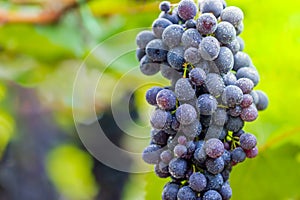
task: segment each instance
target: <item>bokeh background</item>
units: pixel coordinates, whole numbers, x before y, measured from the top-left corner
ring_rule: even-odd
[[[119,62],[114,62],[107,70],[105,65],[106,53],[95,56],[88,56],[94,47],[117,33],[138,28],[149,27],[159,14],[158,7],[159,1],[141,0],[93,0],[89,1],[61,0],[1,0],[0,5],[0,158],[0,200],[32,200],[43,199],[90,200],[94,199],[107,200],[155,200],[160,199],[161,190],[166,180],[159,179],[153,173],[139,174],[129,174],[116,171],[105,166],[92,157],[81,143],[75,128],[72,113],[72,98],[73,84],[78,70],[85,58],[89,57],[85,78],[81,81],[84,98],[94,98],[84,94],[84,90],[88,91],[91,83],[99,78],[99,73],[104,71],[103,78],[104,84],[99,85],[95,94],[96,103],[95,107],[100,120],[89,123],[100,123],[107,135],[115,144],[129,148],[135,146],[135,151],[143,150],[143,144],[136,145],[122,136],[128,132],[143,136],[148,135],[150,128],[148,124],[150,108],[144,100],[145,91],[152,85],[147,83],[148,79],[136,70],[135,73],[125,74],[138,66],[134,51],[130,52]],[[300,200],[300,119],[299,115],[300,89],[300,1],[292,0],[279,1],[269,0],[228,0],[226,4],[239,6],[245,13],[245,29],[241,36],[245,40],[246,46],[245,50],[252,58],[261,76],[261,81],[257,88],[264,90],[269,96],[270,104],[267,110],[260,113],[257,121],[246,124],[246,130],[256,135],[259,142],[259,156],[252,160],[248,160],[234,168],[230,180],[233,190],[233,200],[260,200],[264,199],[285,200]],[[134,127],[127,127],[126,131],[119,129],[114,122],[111,110],[111,99],[121,103],[112,105],[122,107],[122,100],[131,94],[130,109],[131,118],[145,131],[137,132]],[[116,43],[105,43],[108,52],[112,52],[126,46],[135,46],[134,34]],[[76,104],[73,109],[85,116],[86,104]],[[122,77],[122,87],[118,88],[118,95],[112,95],[111,91],[119,82]],[[151,79],[155,83],[165,83],[158,74]]]

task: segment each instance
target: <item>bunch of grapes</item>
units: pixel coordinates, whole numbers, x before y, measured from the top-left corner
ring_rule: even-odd
[[[161,13],[152,25],[152,30],[141,31],[137,36],[137,58],[139,59],[141,72],[149,76],[161,72],[162,76],[170,80],[170,85],[165,87],[151,87],[146,94],[147,103],[156,107],[150,118],[152,128],[150,145],[143,151],[143,160],[147,163],[155,165],[155,172],[158,177],[172,179],[163,187],[162,200],[226,200],[231,198],[232,192],[229,182],[229,177],[232,167],[242,162],[247,158],[254,158],[258,153],[256,136],[243,130],[244,123],[254,121],[258,116],[258,111],[266,109],[268,105],[268,98],[264,92],[252,89],[259,83],[260,77],[248,54],[244,52],[244,40],[239,36],[243,30],[243,13],[240,8],[233,6],[227,6],[223,0],[201,0],[198,5],[191,0],[183,0],[174,5],[167,1],[161,2],[160,7]]]

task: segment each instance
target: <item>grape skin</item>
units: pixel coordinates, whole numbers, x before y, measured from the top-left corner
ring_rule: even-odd
[[[184,58],[186,61],[187,62],[193,64],[195,64],[199,62],[201,58],[200,54],[197,48],[191,47],[187,49],[184,54]]]
[[[179,45],[181,41],[182,36],[184,32],[184,29],[179,25],[174,24],[169,26],[163,31],[162,38],[162,40],[164,44],[168,46],[169,48],[173,48]]]
[[[202,94],[204,95],[199,96],[198,101],[198,103],[201,115],[212,115],[215,111],[217,108],[217,101],[212,95],[206,94]]]
[[[162,200],[177,200],[177,195],[179,188],[180,188],[178,184],[173,183],[169,183],[167,184],[166,184],[163,190],[162,195]]]
[[[141,59],[140,64],[140,71],[144,74],[148,76],[150,76],[154,75],[158,73],[160,69],[160,64],[156,62],[155,62],[146,55]]]
[[[214,62],[218,68],[219,72],[223,74],[225,74],[229,72],[233,67],[234,63],[234,58],[232,53],[230,49],[226,47],[221,47],[220,50],[218,57],[214,60]]]
[[[203,200],[222,200],[222,199],[221,195],[216,191],[214,190],[210,190],[206,192],[205,192],[203,196]]]
[[[196,200],[196,195],[194,191],[189,187],[187,186],[183,186],[183,187],[179,189],[177,196],[177,199],[180,200]]]
[[[202,173],[198,172],[194,172],[189,178],[189,186],[195,191],[200,192],[204,190],[206,188],[207,182],[206,178]]]
[[[154,34],[157,38],[162,38],[162,34],[166,27],[171,26],[169,25],[173,25],[171,24],[173,23],[168,20],[164,18],[159,18],[155,20],[152,25],[152,30]]]
[[[241,9],[235,6],[228,6],[230,7],[226,7],[222,12],[220,17],[222,21],[226,21],[230,23],[235,27],[236,27],[241,23],[244,18],[244,15]]]
[[[215,37],[210,36],[206,36],[208,37],[203,38],[200,44],[199,49],[201,55],[203,59],[210,61],[211,61],[217,58],[219,54],[220,50],[220,45],[218,41]]]
[[[200,43],[202,39],[202,37],[200,33],[199,33],[197,29],[193,28],[191,28],[187,30],[183,33],[181,40],[182,45],[183,44],[186,49],[190,47],[193,47],[198,48]]]
[[[187,20],[192,19],[196,16],[197,11],[197,7],[195,3],[191,0],[181,0],[178,6],[178,14],[183,20]]]
[[[258,96],[258,102],[256,104],[257,109],[261,111],[261,110],[265,110],[268,106],[269,101],[267,96],[263,91],[259,90],[256,91],[256,92]]]
[[[207,140],[204,145],[205,151],[207,155],[211,158],[217,158],[221,156],[224,152],[225,148],[224,150],[224,146],[223,144],[220,140],[215,138],[210,138],[212,139]]]
[[[185,63],[184,55],[184,51],[183,47],[179,46],[171,49],[170,49],[167,55],[167,60],[171,67],[177,70],[181,70],[183,68],[183,64]]]
[[[217,28],[215,32],[215,36],[218,40],[219,41],[223,44],[227,44],[231,43],[235,38],[236,40],[236,31],[232,24],[228,23],[230,22],[222,21],[217,26]]]
[[[137,46],[141,49],[145,49],[148,43],[153,40],[156,39],[155,34],[154,36],[153,32],[145,30],[146,31],[142,31],[137,35],[136,40],[136,42]]]
[[[250,150],[254,148],[256,146],[257,142],[256,137],[254,135],[247,133],[243,134],[242,134],[240,138],[240,143],[241,147],[245,150]]]
[[[180,124],[185,125],[191,124],[193,122],[197,119],[197,115],[196,111],[193,106],[192,106],[188,104],[183,104],[178,107],[176,111],[176,117]]]
[[[196,26],[198,31],[203,35],[206,35],[214,33],[217,27],[217,23],[218,23],[216,18],[213,14],[209,13],[205,13],[201,15],[200,16],[196,22],[197,22]]]
[[[166,89],[163,89],[157,93],[156,100],[158,107],[164,110],[172,110],[176,105],[176,97],[174,92],[170,90]]]
[[[147,44],[146,48],[146,52],[147,56],[153,60],[154,61],[165,61],[167,57],[167,52],[168,54],[167,47],[163,44],[162,40],[158,39],[154,39]]]
[[[214,17],[219,17],[223,9],[223,3],[219,0],[203,0],[202,2],[201,0],[200,7],[200,11],[203,13],[212,13],[216,16]]]

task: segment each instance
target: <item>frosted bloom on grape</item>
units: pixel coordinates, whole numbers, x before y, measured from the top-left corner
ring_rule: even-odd
[[[162,40],[164,44],[171,48],[178,46],[180,44],[182,36],[184,32],[184,28],[183,30],[182,26],[175,24],[168,26],[163,32],[162,36]]]
[[[199,49],[201,55],[203,59],[210,61],[211,61],[217,58],[219,54],[220,50],[220,46],[219,42],[216,38],[211,36],[206,36],[208,37],[203,38],[200,44]]]
[[[183,20],[187,20],[192,19],[196,16],[197,12],[197,7],[195,3],[191,0],[182,0],[179,2],[178,9],[178,14]]]
[[[183,104],[178,107],[176,111],[176,117],[180,124],[186,125],[190,124],[196,120],[197,118],[197,114],[195,108],[189,104]]]
[[[220,140],[215,138],[210,138],[212,139],[207,140],[204,145],[205,151],[208,156],[212,158],[217,158],[221,156],[224,152],[225,148],[224,150],[224,146],[223,144]]]

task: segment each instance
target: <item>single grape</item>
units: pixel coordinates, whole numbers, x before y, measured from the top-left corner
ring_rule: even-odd
[[[202,58],[206,60],[211,61],[217,58],[219,54],[220,50],[220,46],[219,42],[216,38],[211,36],[206,36],[208,37],[203,38],[200,44],[199,49],[200,53]]]
[[[219,192],[220,192],[221,195],[223,200],[229,200],[232,196],[232,190],[230,186],[229,182],[225,182],[222,186]]]
[[[222,100],[224,104],[232,108],[241,103],[243,99],[243,94],[242,90],[238,87],[233,85],[228,85],[230,86],[226,86],[222,95]]]
[[[158,164],[160,160],[160,155],[162,151],[161,147],[158,145],[153,144],[145,148],[142,154],[142,158],[146,163],[151,164]]]
[[[256,69],[255,68],[247,67],[242,67],[244,68],[240,68],[237,72],[236,75],[237,79],[243,78],[247,78],[251,80],[254,84],[255,87],[259,82],[260,78],[258,73]]]
[[[249,94],[244,94],[243,96],[243,100],[240,105],[242,108],[248,108],[251,104],[252,106],[253,101],[253,97]]]
[[[170,8],[171,10],[171,3],[168,1],[162,1],[159,5],[159,9],[162,11],[167,12],[165,13],[169,12]]]
[[[194,191],[199,192],[203,191],[206,187],[207,183],[206,177],[202,173],[198,172],[194,172],[189,178],[189,187],[191,187]]]
[[[200,7],[200,11],[203,13],[212,13],[216,16],[214,17],[219,17],[223,9],[223,5],[222,1],[218,0],[203,0],[202,2],[201,0]]]
[[[166,46],[163,44],[162,40],[158,39],[154,39],[147,44],[146,48],[146,52],[147,56],[153,60],[154,61],[165,61],[167,59],[167,55],[168,51]]]
[[[192,84],[196,86],[200,86],[204,84],[206,79],[206,75],[205,71],[200,68],[195,68],[191,70],[189,74],[189,78]]]
[[[193,99],[195,96],[195,92],[190,83],[188,79],[186,78],[180,78],[176,83],[175,88],[175,92],[176,96],[179,101],[187,101]]]
[[[183,187],[179,189],[177,196],[177,200],[196,200],[196,195],[194,191],[189,187],[187,186],[183,186]]]
[[[217,98],[217,97],[221,96],[225,88],[225,86],[224,82],[222,78],[219,74],[213,73],[208,73],[206,79],[205,84],[207,89],[210,93],[213,96]]]
[[[156,100],[158,107],[164,110],[171,110],[175,108],[176,104],[176,98],[175,93],[171,90],[167,89],[163,89],[157,93]]]
[[[168,46],[169,48],[173,48],[179,45],[181,41],[182,36],[184,32],[184,28],[183,30],[182,26],[175,24],[168,26],[163,32],[162,36],[162,40],[164,44]]]
[[[223,171],[224,167],[224,161],[222,157],[219,157],[215,159],[211,158],[209,158],[207,159],[205,164],[208,172],[210,172],[212,174],[216,174],[214,175],[218,174]]]
[[[240,138],[240,146],[245,150],[250,150],[254,148],[256,146],[257,142],[256,138],[253,134],[245,133],[241,135]]]
[[[226,124],[226,128],[228,131],[237,132],[243,128],[244,126],[244,121],[239,117],[233,117],[229,116]]]
[[[226,47],[221,47],[220,50],[218,57],[214,60],[214,62],[218,69],[218,72],[224,74],[228,73],[233,67],[234,63],[234,58],[232,53],[230,49]]]
[[[171,49],[170,49],[167,55],[167,60],[171,67],[177,70],[181,70],[183,68],[183,64],[185,63],[184,55],[184,51],[183,47],[179,46]]]
[[[221,17],[220,15],[222,21],[226,21],[230,23],[235,27],[236,27],[243,21],[244,17],[243,11],[239,8],[235,6],[228,6],[230,7],[226,7],[221,13]]]
[[[245,150],[246,156],[248,158],[255,158],[258,154],[258,149],[259,148],[255,147],[254,148],[249,150]]]
[[[246,108],[243,108],[240,116],[242,120],[246,121],[247,122],[251,122],[257,119],[258,115],[258,112],[256,107],[254,106],[256,105],[252,105]]]
[[[150,121],[153,128],[158,129],[162,129],[166,127],[169,121],[171,122],[172,118],[170,113],[169,112],[158,109],[156,109],[152,114],[150,118]]]
[[[174,153],[177,157],[181,158],[185,156],[187,153],[187,147],[184,145],[179,144],[177,145],[176,145],[174,149]]]
[[[203,196],[203,200],[222,200],[222,196],[217,191],[213,190],[209,190],[205,192]]]
[[[177,194],[179,190],[180,186],[178,184],[170,182],[171,183],[167,183],[164,187],[162,194],[162,200],[177,200]]]
[[[223,79],[225,86],[231,85],[235,85],[237,80],[235,75],[231,72],[226,73],[228,74],[223,75]]]
[[[169,150],[165,150],[160,154],[160,158],[164,163],[168,164],[173,158],[173,153]]]
[[[196,16],[197,12],[197,7],[195,3],[193,2],[195,1],[189,0],[182,0],[179,2],[178,9],[178,13],[179,17],[183,19],[183,20],[187,20],[192,19]]]
[[[186,125],[190,124],[196,120],[197,119],[197,115],[196,111],[194,107],[188,104],[183,104],[179,106],[176,111],[176,117],[180,124]]]
[[[197,48],[193,47],[191,47],[187,49],[184,54],[184,58],[186,61],[187,62],[191,64],[195,64],[199,62],[201,58],[201,56]]]
[[[233,70],[237,71],[241,68],[246,67],[250,67],[252,63],[251,59],[248,54],[240,51],[238,52],[234,55],[234,63]]]
[[[212,95],[206,94],[204,94],[198,97],[198,103],[201,115],[212,115],[215,111],[217,108],[217,101]]]
[[[221,156],[224,152],[225,148],[224,150],[224,146],[223,144],[219,139],[215,138],[210,138],[212,139],[207,140],[204,145],[205,151],[208,156],[212,158],[217,158]]]
[[[152,30],[154,34],[157,38],[162,38],[162,34],[166,27],[171,26],[169,25],[173,25],[171,24],[173,23],[168,20],[164,18],[159,18],[155,20],[152,25]]]
[[[217,27],[217,22],[218,24],[216,17],[211,13],[205,13],[201,15],[200,16],[197,20],[197,24],[196,25],[197,29],[202,35],[206,35],[214,33]]]
[[[187,138],[185,136],[181,135],[182,136],[179,136],[177,140],[179,144],[184,145],[186,145],[187,141]]]
[[[137,46],[141,49],[145,49],[148,43],[153,40],[156,39],[156,38],[152,31],[144,30],[145,31],[141,31],[136,37],[136,42]]]
[[[268,105],[269,101],[267,96],[264,92],[260,90],[256,90],[256,92],[258,96],[258,103],[257,101],[256,106],[259,111],[264,110],[268,107]]]
[[[172,22],[174,24],[178,24],[180,21],[179,17],[176,12],[175,13],[173,9],[172,13],[168,13],[164,12],[164,11],[160,13],[159,18],[163,18],[168,20]]]
[[[187,161],[181,158],[175,158],[171,160],[169,164],[169,171],[172,176],[173,177],[177,179],[179,179],[184,178],[187,171],[188,167]]]
[[[223,184],[224,182],[223,178],[221,174],[214,175],[206,171],[204,174],[206,176],[207,180],[207,185],[206,190],[219,190]]]
[[[246,78],[241,78],[237,80],[236,85],[237,86],[242,90],[244,94],[248,94],[251,93],[252,89],[253,91],[254,85],[254,84],[250,79]]]
[[[222,108],[217,108],[215,112],[212,115],[212,123],[213,125],[222,126],[226,123],[228,117],[227,114],[226,110]]]
[[[200,43],[202,39],[202,37],[198,31],[198,30],[194,28],[191,28],[187,30],[183,33],[181,40],[182,45],[186,48],[184,49],[190,48],[188,47],[193,47],[198,48]]]
[[[154,75],[158,73],[160,69],[160,63],[154,61],[146,55],[141,59],[140,64],[140,71],[144,74],[148,76],[150,76]]]
[[[244,151],[241,147],[239,147],[235,148],[233,151],[232,149],[231,156],[233,162],[238,163],[243,162],[246,158],[246,153]]]
[[[221,21],[217,26],[217,28],[215,32],[215,36],[218,40],[219,41],[223,44],[227,44],[231,43],[235,38],[236,40],[236,31],[233,25],[228,22],[224,21]]]

